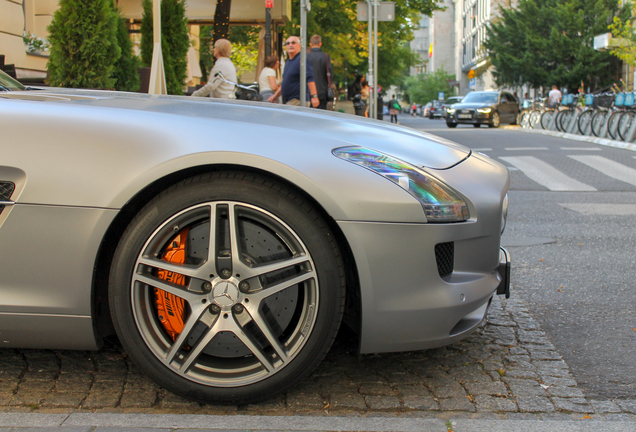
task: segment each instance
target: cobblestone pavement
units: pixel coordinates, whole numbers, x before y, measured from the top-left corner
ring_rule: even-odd
[[[291,415],[390,415],[447,418],[454,417],[506,419],[572,419],[591,418],[635,422],[636,400],[590,400],[585,398],[564,362],[521,300],[495,298],[490,310],[488,322],[470,337],[449,347],[417,352],[357,356],[347,335],[340,335],[333,349],[318,369],[304,382],[286,394],[263,403],[244,406],[219,406],[203,405],[185,400],[158,387],[138,370],[115,343],[98,352],[35,350],[2,350],[0,357],[0,412],[44,412],[48,413],[107,412]]]

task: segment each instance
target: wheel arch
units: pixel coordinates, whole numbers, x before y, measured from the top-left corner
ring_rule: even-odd
[[[184,180],[199,175],[225,171],[242,172],[260,175],[289,187],[311,203],[320,214],[336,237],[345,265],[346,289],[346,302],[343,322],[358,334],[358,344],[361,327],[361,297],[360,286],[356,263],[350,246],[344,234],[334,219],[321,204],[302,188],[285,178],[262,169],[241,165],[218,164],[192,167],[171,173],[154,181],[136,193],[120,210],[103,236],[97,255],[93,273],[91,300],[93,323],[96,339],[99,345],[104,338],[115,334],[111,319],[108,297],[109,274],[114,252],[126,229],[137,213],[149,202],[164,190]]]

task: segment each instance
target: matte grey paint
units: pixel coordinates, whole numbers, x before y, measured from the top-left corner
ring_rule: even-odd
[[[174,172],[196,166],[225,164],[255,168],[277,175],[309,194],[340,226],[354,254],[361,285],[362,301],[362,352],[419,349],[446,344],[464,335],[449,336],[449,331],[466,315],[482,314],[499,281],[498,265],[502,200],[510,183],[506,168],[484,156],[471,155],[467,148],[417,132],[380,122],[333,113],[260,104],[101,92],[53,89],[58,95],[45,92],[0,93],[0,126],[3,132],[0,180],[18,179],[22,188],[12,198],[17,202],[0,227],[0,328],[7,332],[5,346],[96,348],[90,322],[93,267],[102,238],[117,212],[147,185]],[[366,146],[423,167],[464,195],[471,211],[471,221],[455,224],[427,224],[422,207],[410,194],[373,172],[332,156],[332,149],[352,145]],[[445,281],[438,276],[433,253],[434,244],[443,241],[456,241],[456,272]]]

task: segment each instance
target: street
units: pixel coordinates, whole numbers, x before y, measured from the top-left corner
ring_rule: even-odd
[[[623,398],[636,398],[636,365],[634,361],[636,334],[634,283],[636,267],[633,251],[636,240],[636,152],[508,129],[474,128],[470,125],[461,125],[454,129],[447,128],[443,120],[432,120],[400,115],[400,123],[457,142],[489,155],[509,167],[511,174],[510,213],[503,243],[511,252],[513,261],[512,296],[526,300],[529,309],[571,369],[576,380],[587,397],[604,399]]]

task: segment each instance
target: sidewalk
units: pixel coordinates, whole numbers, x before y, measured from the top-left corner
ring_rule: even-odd
[[[593,143],[610,147],[619,148],[634,151],[636,151],[636,143],[627,143],[622,141],[618,141],[606,138],[601,138],[593,136],[580,135],[554,131],[550,131],[541,129],[528,129],[517,126],[509,125],[511,126],[501,126],[501,128],[506,129],[518,130],[522,132],[553,136],[576,141]]]

